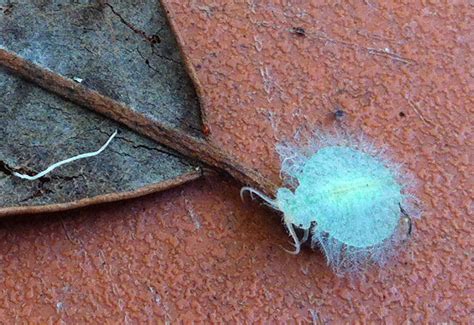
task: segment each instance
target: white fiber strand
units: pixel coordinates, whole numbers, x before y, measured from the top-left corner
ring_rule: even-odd
[[[57,162],[50,166],[45,170],[33,176],[22,174],[15,172],[11,173],[15,176],[24,179],[33,181],[38,179],[44,176],[52,171],[57,168],[65,164],[81,159],[92,157],[98,155],[107,148],[110,143],[117,134],[117,129],[110,137],[104,145],[98,150],[94,152],[83,153],[73,157]]]

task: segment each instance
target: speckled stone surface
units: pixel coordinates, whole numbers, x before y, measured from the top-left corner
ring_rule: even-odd
[[[5,209],[14,207],[43,206],[68,203],[115,193],[133,192],[144,187],[196,173],[197,167],[175,153],[105,118],[53,95],[0,69],[0,138],[4,140],[0,144],[0,214]],[[98,150],[116,129],[120,132],[103,153],[97,156],[64,165],[44,177],[34,181],[24,180],[11,175],[13,171],[34,175],[44,170],[54,163],[79,154]]]
[[[353,132],[363,131],[378,145],[387,144],[394,159],[403,163],[420,181],[418,195],[423,203],[423,218],[415,221],[414,236],[389,268],[370,270],[359,279],[341,279],[334,276],[325,265],[321,252],[305,250],[298,256],[287,255],[279,246],[289,248],[288,238],[277,215],[255,204],[241,202],[238,193],[239,185],[219,178],[209,178],[166,192],[127,202],[42,217],[34,220],[3,220],[0,232],[0,286],[2,293],[0,317],[7,322],[23,319],[40,322],[139,323],[161,321],[307,322],[318,321],[331,324],[350,323],[451,323],[468,324],[473,322],[472,203],[472,78],[469,70],[472,39],[472,10],[465,0],[442,5],[431,2],[381,4],[369,0],[350,5],[346,2],[314,5],[307,0],[281,4],[258,1],[227,2],[170,0],[164,2],[182,38],[184,52],[195,67],[209,103],[207,114],[212,142],[277,180],[279,164],[273,147],[277,141],[316,129],[327,130],[337,125]],[[335,122],[333,112],[340,109],[345,112],[343,120]]]
[[[33,62],[74,80],[80,80],[82,84],[104,95],[121,102],[150,117],[184,130],[198,136],[201,130],[200,109],[196,93],[182,63],[177,45],[164,16],[163,9],[156,0],[125,1],[41,1],[14,0],[0,2],[0,45]]]

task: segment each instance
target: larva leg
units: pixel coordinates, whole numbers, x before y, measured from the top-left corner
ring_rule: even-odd
[[[301,244],[307,241],[309,237],[310,228],[304,230],[304,235],[301,241],[300,240],[300,244]]]
[[[294,241],[295,250],[294,251],[290,251],[285,249],[284,250],[288,253],[295,255],[299,254],[301,245],[300,245],[301,243],[298,238],[294,229],[293,225],[290,223],[286,223],[286,227],[287,227],[290,234]]]

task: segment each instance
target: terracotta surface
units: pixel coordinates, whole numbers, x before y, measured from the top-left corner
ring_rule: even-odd
[[[211,140],[233,155],[277,180],[279,163],[273,148],[277,141],[314,130],[328,130],[335,126],[356,132],[361,130],[379,145],[387,144],[396,160],[404,163],[420,182],[418,195],[424,206],[423,218],[416,221],[414,238],[391,266],[382,270],[373,270],[356,280],[337,278],[328,270],[320,253],[307,250],[297,256],[288,255],[279,246],[289,247],[288,238],[276,214],[249,202],[241,203],[238,193],[239,184],[216,177],[210,177],[167,192],[125,202],[35,218],[2,220],[0,254],[1,318],[8,323],[28,318],[34,321],[137,323],[158,318],[162,320],[319,321],[326,323],[355,322],[473,323],[472,202],[472,78],[470,74],[473,15],[467,2],[438,6],[431,3],[404,5],[379,5],[372,1],[364,1],[352,6],[347,4],[311,6],[302,1],[266,4],[251,0],[231,5],[197,1],[186,3],[176,0],[165,3],[184,45],[183,50],[195,67],[210,108],[206,113]],[[332,113],[339,108],[346,112],[343,122],[335,122]]]

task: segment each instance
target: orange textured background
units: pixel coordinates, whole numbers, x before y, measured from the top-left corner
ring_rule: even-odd
[[[418,195],[423,203],[423,218],[417,221],[413,240],[390,267],[382,270],[372,269],[357,280],[336,278],[328,269],[320,252],[307,249],[297,256],[288,255],[279,246],[289,247],[287,235],[275,214],[255,204],[241,202],[238,194],[239,184],[213,176],[176,189],[135,200],[47,216],[2,220],[0,232],[0,318],[8,323],[27,317],[34,321],[136,323],[157,318],[164,320],[286,320],[310,321],[317,318],[323,322],[383,321],[387,323],[414,322],[449,322],[468,323],[473,321],[472,204],[472,74],[473,14],[467,0],[438,5],[428,1],[415,4],[377,4],[373,1],[312,5],[307,1],[240,1],[235,4],[200,1],[186,2],[176,0],[164,2],[184,42],[183,49],[196,70],[210,108],[205,114],[213,143],[274,179],[278,179],[278,160],[273,145],[299,132],[305,135],[314,130],[328,130],[334,127],[333,111],[340,107],[347,113],[342,127],[353,132],[363,132],[378,145],[387,144],[395,160],[402,162],[420,181]],[[306,30],[305,37],[291,32],[295,26]]]

